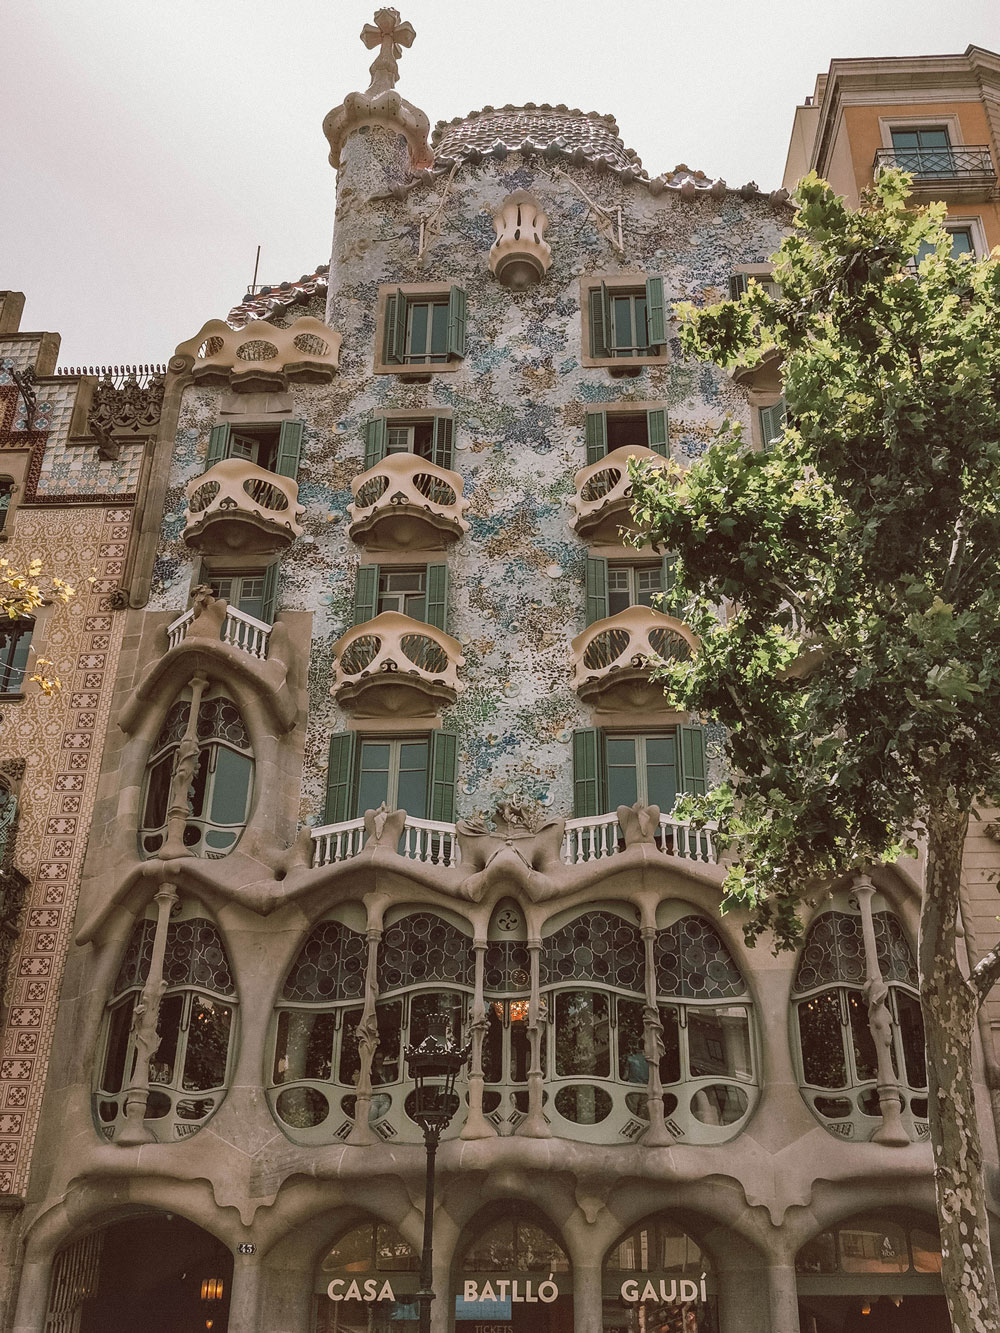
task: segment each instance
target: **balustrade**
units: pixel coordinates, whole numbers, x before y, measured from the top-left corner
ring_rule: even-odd
[[[595,622],[572,641],[573,684],[583,700],[600,700],[602,705],[637,710],[663,704],[662,689],[651,677],[657,662],[685,659],[697,648],[697,640],[681,622],[649,607],[637,605]]]
[[[469,504],[463,497],[464,482],[459,474],[410,453],[398,452],[387,455],[352,481],[354,502],[347,507],[350,518],[349,535],[363,545],[375,550],[408,549],[418,550],[435,549],[462,536],[469,526],[463,515]]]
[[[373,619],[350,629],[334,646],[335,680],[331,690],[341,704],[361,716],[426,716],[435,714],[443,703],[453,703],[464,686],[458,679],[458,668],[465,664],[457,641],[439,629],[396,612],[384,612]]]
[[[293,480],[269,471],[246,459],[228,458],[215,464],[203,474],[188,483],[184,538],[188,545],[199,551],[221,553],[243,549],[264,552],[286,547],[304,531],[298,521],[306,511],[298,502],[298,484]]]
[[[220,636],[221,641],[240,649],[258,660],[266,660],[272,626],[228,604]],[[192,607],[167,626],[168,648],[175,648],[184,640],[196,615]]]
[[[668,469],[668,460],[650,449],[640,446],[623,446],[579,471],[575,479],[576,495],[570,499],[575,515],[572,524],[574,531],[584,539],[597,542],[618,542],[623,531],[633,533],[636,529],[631,517],[632,489],[629,473],[629,460],[651,460],[662,469]]]

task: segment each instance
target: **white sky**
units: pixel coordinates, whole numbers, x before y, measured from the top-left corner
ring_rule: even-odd
[[[335,186],[320,122],[348,91],[366,89],[371,58],[357,37],[375,6],[363,0],[5,0],[0,43],[0,286],[27,292],[23,328],[62,332],[61,365],[163,362],[210,317],[225,317],[251,280],[257,243],[263,246],[259,281],[273,284],[300,276],[329,259]],[[551,102],[611,113],[652,176],[683,162],[737,186],[752,178],[765,190],[780,186],[793,112],[833,57],[955,53],[972,43],[1000,50],[1000,7],[995,0],[674,0],[397,0],[418,36],[401,61],[400,92],[436,122],[489,104]]]

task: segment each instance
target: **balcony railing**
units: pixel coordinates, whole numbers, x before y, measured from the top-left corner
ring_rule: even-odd
[[[560,860],[567,866],[586,864],[618,855],[626,848],[616,813],[566,820]],[[462,863],[455,825],[420,819],[408,815],[396,851],[407,860],[452,867]],[[715,863],[717,856],[714,838],[715,824],[699,828],[669,815],[661,815],[658,832],[652,846],[665,856],[704,863]],[[315,828],[311,832],[313,846],[312,867],[316,868],[353,859],[362,851],[365,841],[365,820],[360,818]]]
[[[195,550],[220,553],[242,550],[269,551],[289,546],[303,531],[298,521],[305,511],[298,503],[298,485],[294,480],[269,471],[245,459],[229,458],[216,463],[203,474],[188,483],[184,538]]]
[[[618,542],[622,530],[635,531],[631,518],[632,489],[628,466],[630,459],[644,460],[649,459],[665,469],[668,465],[667,459],[645,447],[627,446],[615,450],[604,458],[580,470],[575,477],[576,495],[570,500],[576,514],[572,526],[578,535],[591,541]]]
[[[924,193],[934,189],[967,193],[969,189],[990,191],[996,186],[997,176],[989,147],[985,145],[956,145],[948,147],[883,148],[876,151],[872,172],[876,177],[882,170],[893,167],[909,172],[913,177],[913,190]]]
[[[228,604],[220,636],[221,641],[240,649],[258,660],[266,660],[268,644],[272,626]],[[194,619],[194,608],[182,614],[167,627],[169,649],[178,646],[185,638]]]
[[[470,526],[462,515],[470,503],[463,498],[463,480],[459,474],[410,453],[391,453],[353,480],[354,502],[347,507],[350,517],[349,536],[371,549],[438,549],[442,544],[459,539]]]
[[[566,821],[561,853],[562,862],[570,865],[587,863],[613,856],[624,849],[623,835],[616,813],[573,819]],[[708,863],[717,860],[713,837],[716,825],[711,823],[697,829],[686,821],[660,814],[658,833],[652,845],[666,855]]]
[[[458,678],[458,668],[465,664],[457,641],[439,629],[396,612],[384,612],[373,619],[351,628],[334,646],[335,681],[332,690],[339,702],[361,716],[426,716],[435,714],[442,704],[454,702],[463,685]]]
[[[642,709],[662,703],[662,688],[651,679],[652,670],[658,662],[684,660],[695,650],[698,641],[681,622],[649,607],[638,605],[594,623],[572,641],[573,672],[572,683],[584,701],[600,698],[604,706],[614,701],[618,707]]]

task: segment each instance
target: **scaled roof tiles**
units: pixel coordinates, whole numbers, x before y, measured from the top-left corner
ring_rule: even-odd
[[[545,104],[539,106],[530,103],[522,107],[507,105],[501,108],[486,107],[463,118],[438,122],[430,138],[437,160],[486,156],[499,144],[514,152],[527,145],[539,152],[555,148],[572,157],[578,150],[585,160],[604,158],[608,166],[622,170],[631,169],[643,175],[642,163],[634,150],[626,148],[619,136],[617,124],[613,116]]]

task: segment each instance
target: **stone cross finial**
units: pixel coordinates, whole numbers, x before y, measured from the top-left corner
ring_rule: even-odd
[[[361,39],[368,49],[381,48],[370,68],[371,83],[367,95],[386,93],[397,83],[399,76],[398,61],[403,47],[410,48],[415,37],[415,30],[409,22],[401,22],[399,12],[392,8],[381,8],[374,13],[374,24],[366,24],[361,33]]]

